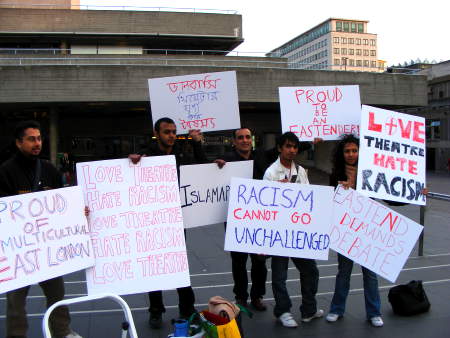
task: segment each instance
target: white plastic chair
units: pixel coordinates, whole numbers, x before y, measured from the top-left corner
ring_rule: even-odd
[[[45,338],[51,338],[51,334],[50,329],[48,324],[50,315],[55,308],[62,305],[68,305],[90,301],[99,299],[108,298],[115,301],[120,304],[124,312],[125,318],[127,323],[129,324],[127,328],[123,328],[122,334],[122,338],[126,338],[128,333],[131,338],[138,338],[131,311],[127,303],[118,295],[105,293],[106,294],[101,294],[81,297],[69,299],[62,300],[57,302],[47,309],[44,316],[42,325],[43,333]]]

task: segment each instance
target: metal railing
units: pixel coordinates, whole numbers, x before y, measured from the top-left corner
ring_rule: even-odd
[[[426,210],[426,206],[421,206],[420,209],[420,224],[424,227],[419,238],[418,254],[419,256],[423,256],[424,243],[425,221]],[[440,193],[428,192],[427,197],[427,199],[433,199],[445,201],[450,202],[450,195],[442,194]]]

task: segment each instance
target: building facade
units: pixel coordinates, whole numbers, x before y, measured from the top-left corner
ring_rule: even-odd
[[[270,52],[269,55],[274,56],[287,57],[290,68],[310,69],[321,70],[319,69],[334,70],[377,72],[384,71],[385,61],[378,60],[377,43],[377,35],[372,33],[368,33],[368,21],[330,18],[309,30]]]

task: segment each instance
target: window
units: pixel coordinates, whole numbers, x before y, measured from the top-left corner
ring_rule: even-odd
[[[339,37],[334,37],[333,40],[334,43],[339,43],[340,40]]]
[[[376,43],[375,39],[371,39],[370,42],[371,42],[371,46],[375,46],[376,44]]]
[[[339,54],[339,48],[334,48],[334,54]]]
[[[371,50],[370,53],[371,56],[376,56],[376,50]]]
[[[359,45],[361,45],[361,39],[359,38],[356,39],[356,44]]]
[[[343,55],[347,55],[347,49],[346,48],[342,48],[341,50],[341,54]]]
[[[363,23],[358,23],[358,33],[363,33],[364,31],[364,27]]]
[[[364,60],[364,67],[369,67],[369,61],[368,60]]]
[[[356,66],[361,67],[362,65],[362,61],[360,60],[356,60]]]
[[[354,49],[349,49],[349,55],[354,55]]]
[[[369,50],[363,50],[363,55],[365,56],[369,56]]]
[[[347,60],[349,61],[349,66],[354,66],[354,60],[352,59]]]
[[[376,65],[376,61],[371,61],[371,68],[376,68],[377,66]]]
[[[343,28],[344,32],[349,32],[349,22],[344,22],[343,24]]]
[[[363,39],[364,45],[368,45],[369,44],[368,39]]]
[[[340,65],[340,60],[338,59],[334,59],[334,64],[336,65]]]
[[[363,55],[361,53],[361,49],[356,49],[356,55]]]
[[[346,44],[347,42],[347,38],[341,38],[341,42],[342,44]]]
[[[337,23],[336,21],[336,31],[342,31],[342,22],[338,21]]]
[[[349,44],[354,44],[354,38],[349,38],[348,41]]]

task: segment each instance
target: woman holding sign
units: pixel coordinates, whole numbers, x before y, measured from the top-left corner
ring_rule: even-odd
[[[351,188],[356,189],[356,183],[359,147],[359,139],[352,135],[344,135],[336,148],[333,158],[333,166],[332,173],[330,177],[330,185],[335,186],[342,184],[346,189]],[[338,253],[338,273],[336,277],[335,289],[329,312],[325,319],[329,322],[334,322],[344,315],[346,302],[350,287],[350,279],[353,266],[353,261]],[[380,327],[384,325],[381,315],[380,309],[381,305],[378,284],[377,275],[373,272],[362,266],[366,315],[371,324],[376,327]]]

